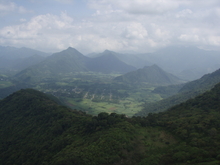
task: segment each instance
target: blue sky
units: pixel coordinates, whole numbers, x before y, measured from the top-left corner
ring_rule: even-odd
[[[0,0],[0,45],[4,46],[27,47],[47,52],[56,52],[67,48],[70,46],[75,48],[85,54],[92,52],[100,52],[107,49],[119,52],[149,52],[167,46],[177,45],[196,46],[200,48],[214,50],[220,50],[220,0],[125,0],[34,0]]]

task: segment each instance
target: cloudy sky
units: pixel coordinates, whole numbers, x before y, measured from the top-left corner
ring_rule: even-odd
[[[94,52],[100,52],[107,49],[119,52],[149,52],[163,47],[175,45],[191,45],[206,49],[220,50],[220,0],[0,0],[0,45],[4,46],[27,47],[47,52],[56,52],[67,48],[70,46],[77,49],[84,54]]]

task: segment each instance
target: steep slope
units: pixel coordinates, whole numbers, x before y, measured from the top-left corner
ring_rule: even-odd
[[[65,73],[77,71],[85,71],[87,70],[85,66],[85,64],[88,59],[87,57],[86,57],[75,49],[70,47],[69,48],[65,50],[58,53],[56,53],[49,57],[45,61],[40,64],[40,68],[41,67],[45,68],[45,70],[50,70],[50,72],[55,73]]]
[[[125,73],[130,71],[135,70],[135,67],[129,65],[121,61],[115,56],[114,52],[113,52],[106,50],[97,57],[95,58],[90,59],[90,60],[87,64],[87,68],[91,71],[106,73],[110,73],[114,72],[119,73]]]
[[[154,103],[150,103],[145,105],[142,111],[139,112],[135,115],[147,115],[148,113],[155,112],[160,112],[165,110],[171,107],[187,100],[205,92],[205,91],[209,90],[215,86],[216,84],[220,82],[220,69],[219,69],[214,72],[210,74],[205,75],[201,78],[197,80],[186,83],[179,91],[177,94],[170,97]]]
[[[88,58],[83,55],[75,49],[73,48],[68,48],[68,49],[52,55],[40,63],[32,67],[26,69],[15,75],[15,78],[21,81],[25,81],[25,82],[29,81],[31,82],[38,81],[44,78],[50,78],[56,76],[60,74],[74,72],[87,71],[86,64]]]
[[[147,66],[142,69],[138,69],[138,70],[127,73],[121,76],[116,77],[114,80],[116,81],[130,83],[143,83],[141,82],[157,85],[168,85],[182,83],[184,82],[172,74],[166,72],[160,68],[156,65],[151,65],[153,66]]]

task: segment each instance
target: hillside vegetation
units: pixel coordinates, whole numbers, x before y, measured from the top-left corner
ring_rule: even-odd
[[[50,164],[61,165],[78,164],[83,165],[116,164],[133,165],[138,164],[142,165],[147,164],[163,165],[168,164],[215,164],[219,163],[220,154],[219,141],[220,143],[219,129],[220,124],[219,120],[220,94],[220,83],[214,89],[196,98],[181,104],[165,112],[157,114],[151,114],[147,117],[142,118],[140,117],[126,118],[125,115],[121,115],[114,113],[101,113],[96,116],[91,116],[76,110],[71,110],[58,104],[56,99],[52,97],[31,89],[21,90],[0,101],[0,140],[1,144],[0,149],[1,154],[0,159],[3,164],[20,164],[24,165],[31,164]]]

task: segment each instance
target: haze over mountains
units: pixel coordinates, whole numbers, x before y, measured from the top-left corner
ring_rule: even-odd
[[[179,47],[170,47],[164,48],[152,53],[138,54],[124,54],[111,51],[107,50],[102,53],[97,54],[93,53],[87,58],[82,54],[76,50],[78,52],[68,52],[71,53],[81,54],[82,59],[76,62],[72,61],[73,66],[70,66],[70,61],[75,59],[69,59],[64,55],[66,51],[70,51],[71,48],[63,51],[59,52],[57,56],[52,55],[53,57],[48,57],[42,65],[50,65],[51,67],[52,63],[58,67],[62,65],[60,63],[67,64],[66,68],[57,68],[55,72],[59,71],[60,73],[66,70],[73,71],[86,71],[84,70],[93,71],[107,73],[114,72],[125,73],[133,70],[138,69],[155,64],[166,71],[173,74],[178,77],[184,80],[194,80],[199,78],[205,74],[210,73],[218,69],[220,65],[220,52],[216,51],[210,51],[199,49],[195,47]],[[38,51],[26,48],[0,47],[0,68],[12,69],[21,70],[33,65],[37,64],[45,59],[42,58],[50,55],[45,53]],[[30,57],[35,55],[32,61]],[[30,65],[22,65],[27,62]],[[68,62],[64,60],[71,60]],[[57,62],[53,61],[57,59]],[[29,62],[25,61],[29,60]]]
[[[168,47],[160,49],[155,52],[151,53],[137,54],[139,53],[133,54],[125,54],[113,52],[111,51],[112,53],[122,61],[137,68],[142,68],[145,66],[149,66],[155,64],[156,64],[160,67],[166,71],[175,75],[182,79],[187,80],[193,80],[197,79],[201,77],[205,74],[210,73],[218,69],[220,65],[220,52],[218,51],[211,51],[200,49],[195,47],[177,46],[171,46],[173,47]],[[92,54],[92,57],[100,56],[102,54]]]
[[[75,49],[70,47],[65,50],[46,57],[31,54],[19,59],[14,58],[14,64],[3,68],[7,70],[16,70],[17,74],[10,76],[6,74],[0,74],[0,130],[0,152],[0,160],[5,164],[53,164],[57,165],[70,164],[113,164],[139,165],[152,164],[162,165],[173,164],[202,164],[207,165],[219,163],[219,124],[220,69],[205,75],[199,79],[185,83],[185,79],[179,78],[184,76],[180,74],[174,75],[166,70],[177,73],[188,73],[185,68],[191,71],[191,65],[202,73],[212,70],[219,62],[217,53],[212,51],[210,56],[206,51],[195,48],[166,49],[154,53],[130,55],[122,54],[107,50],[92,58],[84,55]],[[187,50],[188,54],[184,56],[183,52]],[[195,74],[191,77],[195,78],[199,74]],[[3,54],[1,59],[6,59]],[[73,109],[68,109],[65,105]],[[157,114],[153,112],[162,112]]]
[[[66,73],[83,72],[93,71],[97,72],[108,73],[125,73],[136,69],[136,68],[128,65],[121,61],[116,57],[110,53],[109,55],[108,52],[104,52],[102,56],[95,58],[90,58],[85,56],[79,52],[75,49],[71,47],[67,49],[58,53],[55,53],[48,57],[43,61],[39,63],[38,64],[28,68],[15,75],[16,78],[22,81],[37,81],[37,79],[41,79],[43,77],[51,78],[51,77]]]
[[[11,69],[17,70],[21,70],[33,65],[34,65],[42,61],[43,61],[44,58],[50,55],[49,53],[46,53],[36,50],[23,47],[24,48],[17,48],[8,46],[6,47],[0,46],[0,68]]]
[[[114,52],[112,52],[107,50],[102,53],[98,54],[100,55],[96,57],[89,60],[89,62],[87,64],[87,68],[91,70],[91,71],[107,73],[126,73],[128,72],[136,69],[135,67],[127,64],[118,58],[117,57]]]

